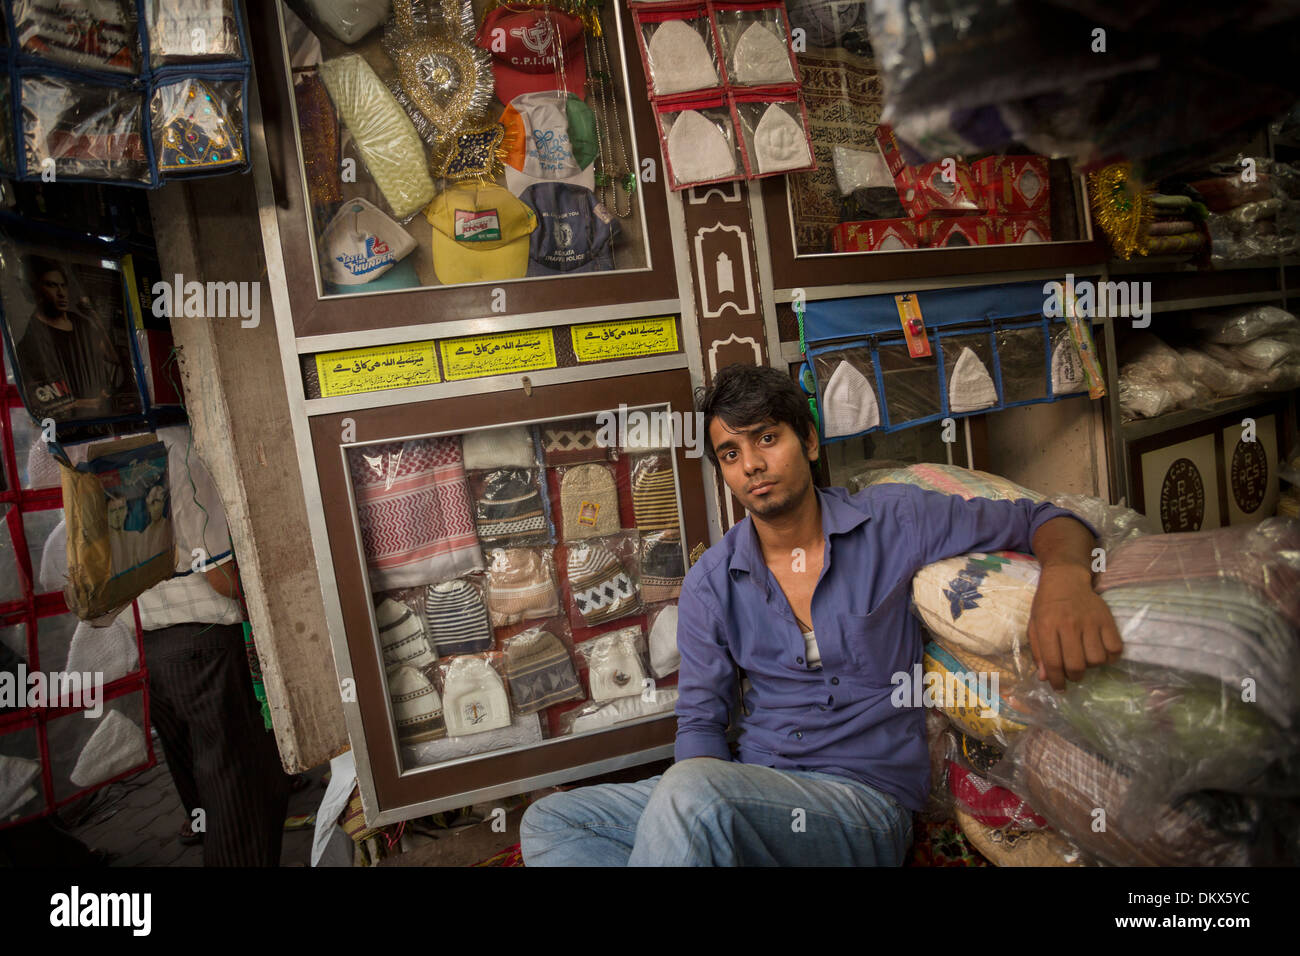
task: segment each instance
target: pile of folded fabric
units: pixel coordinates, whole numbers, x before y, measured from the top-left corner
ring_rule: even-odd
[[[1212,168],[1214,175],[1188,184],[1203,200],[1209,211],[1206,222],[1211,240],[1211,261],[1214,265],[1266,256],[1293,255],[1300,249],[1300,170],[1293,165],[1263,157],[1241,157],[1236,162],[1219,164]]]
[[[934,680],[943,721],[928,718],[934,786],[928,818],[955,818],[972,845],[997,865],[1231,865],[1288,862],[1290,852],[1268,834],[1296,828],[1300,781],[1300,608],[1300,521],[1277,517],[1255,525],[1186,534],[1147,534],[1148,524],[1130,511],[1078,496],[1053,498],[1099,527],[1108,562],[1094,584],[1114,617],[1124,643],[1123,657],[1057,692],[1038,680],[1026,629],[1040,570],[1032,556],[1009,553],[961,555],[922,568],[913,581],[913,607],[930,635],[923,659],[927,682]],[[1043,498],[1004,479],[947,466],[920,465],[859,475],[859,486],[899,480],[969,497],[972,489],[995,498]]]

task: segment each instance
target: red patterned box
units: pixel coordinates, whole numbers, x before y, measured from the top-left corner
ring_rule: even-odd
[[[1027,155],[1023,156],[994,156],[979,160],[971,165],[972,176],[984,202],[996,213],[1012,215],[1039,215],[1045,218],[1050,207],[1050,181],[1048,159],[1040,156]]]
[[[1001,223],[996,218],[984,216],[958,216],[927,219],[921,223],[922,241],[928,247],[957,247],[999,244],[1004,241]]]
[[[1000,218],[1003,241],[1010,244],[1052,242],[1050,221],[1045,215],[1041,217],[1031,216],[1005,216]]]
[[[916,249],[920,247],[917,222],[907,219],[885,219],[842,223],[837,225],[832,234],[832,247],[835,252],[890,251],[895,250]]]

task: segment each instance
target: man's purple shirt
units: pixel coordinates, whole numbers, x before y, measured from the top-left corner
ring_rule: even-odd
[[[923,646],[919,622],[909,609],[912,575],[925,564],[965,553],[1005,550],[1031,552],[1031,540],[1041,524],[1059,516],[1076,518],[1096,536],[1095,528],[1076,515],[1046,502],[970,500],[899,484],[881,484],[852,495],[844,488],[818,489],[826,547],[824,566],[812,599],[812,621],[822,666],[808,667],[804,639],[785,596],[764,562],[751,518],[736,525],[689,570],[680,595],[677,639],[681,657],[675,759],[705,756],[732,760],[725,733],[739,687],[734,667],[742,667],[753,688],[745,696],[747,715],[740,717],[739,762],[841,775],[869,784],[914,811],[923,808],[929,788],[929,765],[922,707],[893,707],[891,676],[920,664]]]

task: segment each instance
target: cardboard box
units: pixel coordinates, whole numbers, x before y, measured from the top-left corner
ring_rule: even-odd
[[[1046,217],[1020,216],[1005,216],[999,218],[1002,241],[1009,244],[1052,242],[1050,222]]]
[[[968,165],[954,158],[944,159],[915,166],[907,164],[901,147],[890,127],[881,124],[876,131],[877,144],[894,181],[901,202],[909,217],[918,219],[935,214],[946,216],[983,214],[986,210]]]
[[[971,173],[982,201],[992,213],[1011,215],[1035,215],[1047,220],[1050,207],[1050,185],[1049,162],[1046,157],[1029,155],[1025,156],[993,156],[971,163]]]
[[[944,247],[982,246],[1002,243],[1003,239],[1000,224],[996,218],[982,216],[958,216],[926,219],[921,224],[922,239],[925,246],[935,248]]]
[[[921,243],[916,222],[908,219],[883,219],[838,224],[832,232],[832,247],[835,252],[887,251],[920,248]]]

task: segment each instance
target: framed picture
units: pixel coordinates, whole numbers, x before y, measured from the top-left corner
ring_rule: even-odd
[[[0,241],[0,301],[6,345],[25,406],[37,421],[51,419],[58,423],[114,418],[143,412],[131,350],[121,268],[117,260],[6,239]]]

